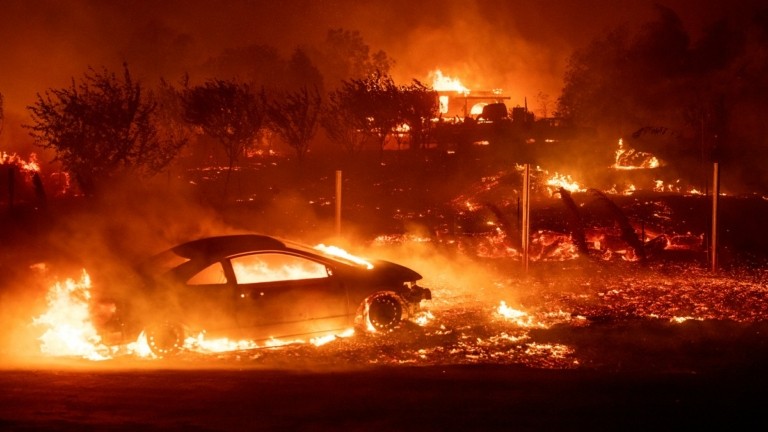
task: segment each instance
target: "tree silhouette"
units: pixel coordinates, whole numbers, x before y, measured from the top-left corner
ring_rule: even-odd
[[[394,62],[384,51],[380,50],[372,53],[371,48],[367,45],[358,31],[343,29],[339,28],[328,31],[325,42],[320,51],[319,55],[322,59],[318,62],[322,67],[323,75],[329,89],[337,88],[345,80],[360,79],[372,75],[378,71],[387,75]]]
[[[271,128],[290,146],[296,151],[299,160],[303,160],[308,148],[310,141],[317,131],[318,122],[322,104],[318,89],[314,88],[310,91],[306,86],[296,91],[283,94],[268,103],[267,111]]]
[[[33,124],[25,125],[38,146],[56,151],[55,160],[60,161],[63,167],[72,174],[83,192],[88,195],[96,193],[101,183],[123,173],[153,174],[160,171],[175,157],[186,142],[183,138],[170,136],[159,131],[156,117],[156,104],[152,92],[144,92],[140,83],[134,82],[125,63],[121,79],[106,69],[98,72],[91,68],[79,83],[73,79],[70,88],[50,89],[42,95],[38,93],[36,102],[28,107]]]
[[[409,126],[410,144],[410,149],[416,149],[422,148],[429,142],[432,129],[431,120],[437,117],[438,111],[438,96],[436,92],[417,80],[415,80],[409,85],[398,87],[399,107],[398,105],[399,116],[405,124]]]
[[[321,123],[326,133],[330,140],[343,148],[345,152],[351,156],[361,151],[368,138],[366,131],[368,124],[367,119],[356,114],[353,107],[354,105],[350,99],[354,98],[356,95],[342,89],[338,89],[330,93],[326,104],[321,116]]]
[[[378,71],[362,79],[354,79],[347,81],[343,81],[341,91],[346,94],[344,98],[349,105],[348,112],[355,117],[354,123],[364,125],[363,132],[376,141],[379,150],[382,155],[387,136],[388,136],[402,120],[399,104],[399,90],[390,76],[383,72]]]
[[[228,159],[228,170],[224,189],[226,193],[232,171],[245,150],[254,144],[265,119],[266,107],[266,97],[264,91],[254,92],[248,84],[230,80],[212,79],[199,86],[189,87],[187,83],[181,93],[184,109],[184,117],[186,121],[200,128],[204,134],[217,140],[221,145]]]

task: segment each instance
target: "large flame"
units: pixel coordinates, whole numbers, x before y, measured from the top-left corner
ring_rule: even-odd
[[[464,94],[469,94],[470,90],[462,84],[459,79],[444,75],[441,70],[437,69],[429,74],[432,79],[432,88],[436,91],[453,91]]]
[[[57,282],[50,289],[47,295],[48,308],[46,312],[33,320],[34,324],[47,327],[45,333],[39,338],[41,342],[40,348],[43,354],[54,356],[69,356],[80,357],[92,360],[104,360],[110,358],[109,348],[103,343],[91,319],[90,308],[91,290],[91,278],[84,269],[80,280],[67,279],[64,283]]]

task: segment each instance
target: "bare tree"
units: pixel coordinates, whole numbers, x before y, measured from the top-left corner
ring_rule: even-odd
[[[121,173],[132,172],[151,174],[161,171],[178,153],[186,141],[159,133],[155,115],[156,103],[152,93],[143,91],[141,84],[133,81],[126,64],[121,78],[105,69],[100,72],[90,69],[79,83],[72,79],[71,87],[60,89],[50,89],[42,95],[38,94],[36,102],[27,108],[31,112],[32,125],[25,125],[38,146],[55,150],[57,160],[73,175],[83,192],[90,195],[96,192],[100,181],[105,181]]]
[[[269,102],[267,111],[271,127],[288,145],[295,149],[298,159],[302,160],[306,154],[310,141],[316,132],[322,103],[318,89],[314,88],[310,91],[306,86],[301,89],[281,95],[276,99]]]
[[[353,155],[359,152],[362,148],[368,137],[365,129],[368,125],[367,119],[360,117],[353,112],[352,105],[347,99],[352,95],[340,89],[335,91],[330,94],[327,102],[321,116],[321,123],[328,137],[335,143],[342,147],[349,155]]]
[[[187,83],[182,91],[182,96],[185,120],[201,129],[203,133],[217,140],[221,145],[228,159],[227,179],[225,185],[225,193],[233,169],[247,148],[254,144],[265,120],[266,100],[264,91],[254,92],[248,84],[230,80],[212,79],[199,86],[189,87]]]
[[[438,109],[438,96],[436,92],[417,80],[415,80],[409,85],[398,87],[399,99],[399,117],[409,126],[410,144],[410,149],[416,149],[423,148],[429,141],[432,129],[431,120],[437,117]]]

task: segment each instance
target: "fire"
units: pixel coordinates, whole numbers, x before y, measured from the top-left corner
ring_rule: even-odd
[[[513,308],[507,305],[505,301],[502,300],[496,310],[496,312],[507,320],[515,323],[521,327],[537,327],[541,325],[534,322],[534,319],[527,313]]]
[[[286,264],[280,267],[269,267],[265,262],[251,263],[232,262],[233,268],[238,277],[251,283],[264,282],[269,282],[277,280],[295,280],[328,277],[324,266],[305,266],[297,264]]]
[[[84,269],[80,281],[69,279],[62,283],[58,282],[52,286],[47,294],[48,311],[33,320],[33,324],[47,327],[47,331],[38,339],[42,342],[40,348],[42,353],[52,356],[71,356],[80,357],[91,360],[105,360],[110,358],[110,350],[102,341],[91,319],[90,308],[91,290],[91,278]]]
[[[351,254],[346,251],[345,250],[335,246],[327,246],[323,244],[319,244],[315,246],[315,249],[336,257],[342,258],[362,266],[364,266],[368,269],[372,269],[374,267],[373,264],[364,259]]]
[[[459,79],[443,75],[442,71],[438,69],[428,74],[432,79],[432,87],[435,91],[442,92],[455,92],[462,95],[468,95],[471,91],[461,83]],[[449,104],[450,96],[442,94],[438,96],[439,107],[439,111],[442,115],[448,113],[449,109]]]
[[[624,147],[623,139],[619,139],[618,144],[618,148],[616,152],[615,162],[612,168],[619,170],[652,169],[657,168],[661,165],[658,159],[650,153],[637,151],[634,149]]]
[[[443,75],[441,70],[437,69],[429,74],[432,78],[432,88],[436,91],[453,91],[464,94],[469,94],[470,90],[462,84],[459,79]]]
[[[143,358],[152,359],[157,357],[151,349],[145,332],[141,332],[135,341],[119,346],[110,347],[104,343],[93,321],[92,286],[91,279],[87,271],[83,270],[80,280],[67,279],[63,282],[57,282],[51,286],[47,294],[47,310],[41,315],[33,320],[34,325],[47,327],[44,333],[39,339],[41,352],[46,355],[56,357],[76,357],[97,361],[112,359],[116,355],[132,355]],[[302,339],[285,340],[273,338],[259,342],[247,339],[235,340],[224,337],[212,339],[207,338],[205,331],[186,337],[182,346],[183,351],[200,353],[204,354],[279,347],[292,344],[310,343],[315,346],[321,346],[339,338],[346,338],[354,335],[354,328],[349,328],[340,333],[306,340]]]
[[[570,175],[562,175],[556,172],[553,176],[546,180],[545,184],[549,187],[554,188],[550,190],[556,190],[561,187],[566,190],[570,192],[583,192],[587,191],[579,183],[573,180]]]
[[[33,172],[40,173],[40,167],[38,162],[36,153],[31,153],[28,161],[23,160],[19,155],[15,153],[11,154],[4,152],[0,152],[0,165],[16,165],[23,171],[32,173]]]

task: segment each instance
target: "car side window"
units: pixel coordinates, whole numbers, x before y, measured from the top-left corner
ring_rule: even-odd
[[[226,276],[222,265],[219,261],[210,265],[190,278],[186,283],[190,285],[205,285],[226,284]]]
[[[281,281],[286,280],[296,280],[322,278],[328,277],[329,273],[325,265],[299,256],[277,253],[263,253],[240,256],[232,258],[231,262],[238,284],[244,284]]]

